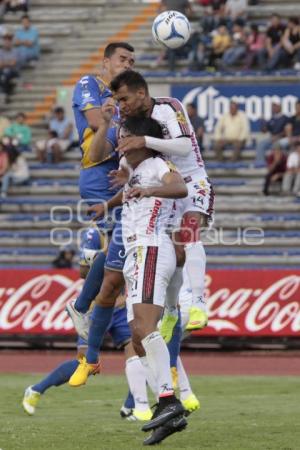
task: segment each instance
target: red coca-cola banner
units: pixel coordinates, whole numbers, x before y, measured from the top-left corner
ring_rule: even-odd
[[[198,334],[205,336],[299,336],[300,328],[300,271],[286,270],[211,270],[206,277],[206,295],[209,311],[209,326]],[[64,309],[66,302],[76,297],[80,291],[82,284],[77,271],[71,270],[8,270],[0,270],[0,335],[17,334],[34,334],[57,335],[75,334],[72,323]]]

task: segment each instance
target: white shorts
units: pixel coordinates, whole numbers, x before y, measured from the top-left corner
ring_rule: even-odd
[[[176,257],[173,244],[169,238],[160,246],[139,246],[135,247],[128,253],[123,270],[127,291],[127,298],[126,302],[127,310],[127,317],[128,323],[134,319],[133,304],[143,303],[157,305],[163,307],[165,304],[166,290],[176,267]]]
[[[51,147],[54,145],[58,145],[60,148],[61,152],[66,152],[72,143],[69,140],[56,138],[50,138],[52,139],[44,140],[40,140],[36,142],[35,146],[37,150],[43,151],[48,150],[46,151],[51,151]]]
[[[209,226],[213,223],[214,207],[214,200],[215,194],[211,183],[208,177],[200,179],[197,176],[185,177],[186,184],[188,191],[188,196],[185,198],[176,201],[177,206],[179,215],[180,216],[187,212],[198,212],[206,216],[207,220],[205,226]]]

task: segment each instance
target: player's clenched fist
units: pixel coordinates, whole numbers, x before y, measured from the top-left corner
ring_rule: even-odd
[[[102,105],[101,109],[101,113],[102,119],[106,122],[110,122],[116,110],[116,106],[115,101],[111,98],[110,98]]]

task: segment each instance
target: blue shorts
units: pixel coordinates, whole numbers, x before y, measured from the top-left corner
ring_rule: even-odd
[[[121,308],[115,308],[113,314],[111,322],[107,331],[111,335],[115,348],[121,348],[130,341],[131,337],[130,329],[127,320],[127,310],[125,306]],[[79,336],[77,342],[77,347],[86,347],[88,342]]]
[[[114,227],[111,239],[108,248],[105,264],[105,268],[116,271],[122,271],[124,266],[125,260],[125,249],[123,245],[122,236],[122,230],[121,223],[118,221]]]

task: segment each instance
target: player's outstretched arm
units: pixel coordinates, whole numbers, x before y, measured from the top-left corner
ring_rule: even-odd
[[[93,214],[93,221],[95,221],[101,217],[103,217],[108,211],[108,210],[122,205],[122,198],[123,192],[121,189],[118,193],[106,202],[99,204],[93,205],[88,208],[87,212],[91,215]]]
[[[141,149],[145,147],[159,152],[165,154],[169,156],[187,156],[192,150],[192,145],[190,137],[179,137],[171,139],[161,139],[153,137],[147,136],[129,136],[131,137],[126,137],[119,140],[117,151],[124,153],[130,150],[137,150]]]
[[[177,173],[171,172],[164,175],[162,179],[163,185],[161,186],[145,188],[133,188],[129,190],[127,194],[129,198],[136,197],[138,198],[149,197],[174,198],[185,198],[188,194],[187,188],[181,176]]]

